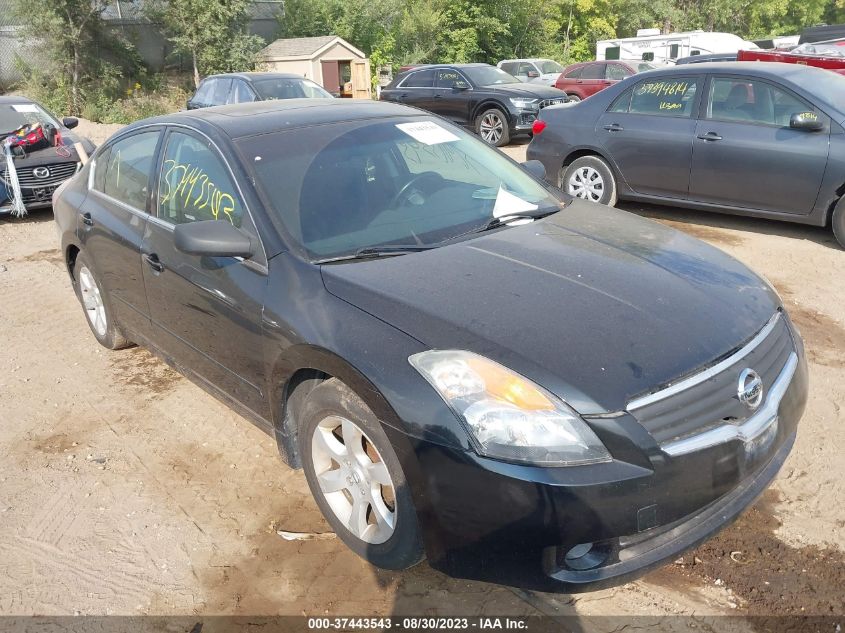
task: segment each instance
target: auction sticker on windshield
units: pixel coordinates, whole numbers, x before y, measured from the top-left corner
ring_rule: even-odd
[[[38,109],[36,105],[32,104],[16,104],[12,106],[16,112],[23,113],[29,112],[32,113],[37,113]]]
[[[418,141],[427,145],[433,145],[448,142],[453,142],[461,140],[457,136],[432,121],[397,124],[396,127]]]

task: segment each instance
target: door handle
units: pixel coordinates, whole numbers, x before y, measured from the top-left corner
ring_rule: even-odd
[[[82,214],[81,213],[82,223],[88,226],[93,226],[94,222],[90,212],[86,212]]]
[[[717,141],[722,140],[722,136],[721,136],[714,132],[708,132],[708,133],[696,136],[697,138],[702,140],[709,141]]]
[[[438,94],[433,96],[434,99],[442,99],[443,97],[442,95]]]
[[[604,129],[612,132],[623,131],[624,129],[620,124],[616,123],[612,123],[604,126]]]
[[[144,260],[155,272],[160,273],[164,271],[164,266],[156,254],[145,254],[142,256]]]
[[[398,96],[399,99],[404,99],[408,97],[408,93],[403,93],[399,95]]]

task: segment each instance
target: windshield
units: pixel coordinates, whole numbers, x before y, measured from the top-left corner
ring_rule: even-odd
[[[483,86],[505,84],[520,83],[519,79],[498,68],[490,66],[477,66],[473,67],[465,67],[461,69],[475,85]]]
[[[482,228],[493,219],[518,214],[541,214],[559,210],[561,203],[548,190],[499,152],[468,133],[431,117],[399,117],[390,119],[344,122],[276,132],[238,140],[239,149],[253,168],[260,184],[285,230],[314,260],[341,257],[378,246],[432,246]]]
[[[270,100],[300,98],[334,98],[331,94],[317,84],[307,79],[293,78],[272,78],[253,81],[253,86],[263,100]]]
[[[546,74],[559,73],[563,71],[563,67],[555,61],[549,60],[544,60],[539,63],[540,69],[542,74]]]
[[[14,102],[0,104],[0,134],[6,134],[15,131],[24,126],[39,123],[43,125],[48,124],[58,128],[59,124],[55,118],[38,105],[34,103],[22,100],[18,103]]]

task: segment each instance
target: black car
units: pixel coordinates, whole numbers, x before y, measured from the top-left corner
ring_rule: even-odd
[[[78,171],[82,163],[74,144],[80,143],[86,154],[92,153],[96,147],[87,139],[79,137],[70,131],[78,125],[78,118],[66,117],[60,120],[39,104],[27,98],[18,96],[0,96],[0,215],[11,213],[22,214],[28,210],[49,207],[55,189]],[[19,189],[15,190],[8,163],[8,156],[12,156],[14,171]],[[14,204],[18,199],[22,206]]]
[[[414,106],[437,114],[455,123],[475,130],[485,142],[499,147],[508,144],[514,135],[529,134],[540,110],[550,105],[565,103],[568,98],[563,91],[539,84],[526,84],[506,72],[488,64],[453,64],[449,65],[426,65],[398,75],[380,94],[380,99]]]
[[[194,95],[188,100],[186,106],[188,110],[206,107],[270,100],[300,98],[334,98],[332,94],[314,82],[300,75],[288,73],[258,72],[211,75],[202,80]]]
[[[807,371],[802,343],[775,292],[765,281],[725,253],[668,227],[585,200],[570,199],[472,135],[434,116],[403,106],[373,102],[301,100],[209,109],[144,120],[122,130],[101,147],[82,172],[57,194],[55,215],[68,272],[96,340],[111,350],[136,342],[149,347],[276,439],[283,459],[303,469],[320,510],[346,545],[377,566],[396,569],[411,566],[427,555],[432,565],[451,574],[570,592],[613,584],[672,559],[730,522],[761,493],[784,464],[807,398]]]
[[[613,206],[618,198],[831,227],[839,243],[845,247],[845,105],[845,77],[827,70],[794,64],[743,62],[690,65],[657,70],[629,78],[576,106],[544,110],[526,155],[543,163],[549,178],[571,194]]]

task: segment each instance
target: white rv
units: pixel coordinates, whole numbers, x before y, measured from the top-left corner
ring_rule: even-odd
[[[759,48],[755,43],[744,40],[736,35],[728,33],[696,31],[667,34],[661,34],[659,29],[642,29],[637,32],[637,37],[598,41],[596,45],[596,60],[616,60],[639,61],[668,64],[679,58],[697,55],[720,53],[735,53],[739,50]]]

